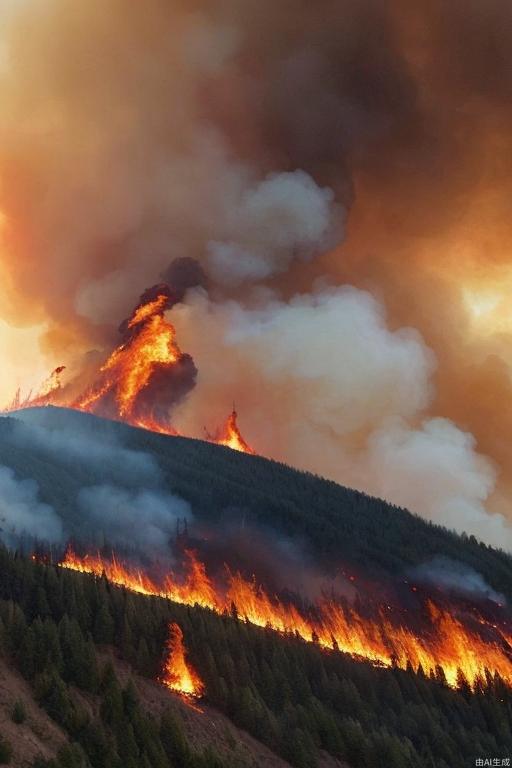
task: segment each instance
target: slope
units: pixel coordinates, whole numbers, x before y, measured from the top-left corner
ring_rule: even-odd
[[[0,464],[11,468],[19,479],[31,478],[37,482],[41,499],[57,510],[63,519],[80,524],[80,514],[76,504],[77,495],[82,488],[102,482],[136,487],[140,481],[126,461],[135,455],[149,458],[157,466],[163,488],[190,503],[193,514],[198,520],[221,525],[235,516],[303,542],[318,561],[337,566],[342,563],[362,569],[370,576],[378,578],[382,574],[401,574],[408,568],[440,555],[459,561],[480,572],[494,589],[512,599],[512,557],[478,542],[473,537],[461,536],[425,521],[407,511],[332,482],[258,456],[251,456],[198,440],[160,435],[70,410],[47,407],[25,410],[0,420]],[[104,454],[96,456],[98,445],[103,446]]]

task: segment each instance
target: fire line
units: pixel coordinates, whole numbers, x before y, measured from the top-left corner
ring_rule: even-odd
[[[337,650],[381,666],[420,669],[427,673],[441,668],[449,685],[456,686],[461,673],[472,687],[488,673],[498,673],[505,682],[512,686],[512,631],[491,624],[480,616],[474,626],[428,599],[424,607],[424,625],[420,628],[398,624],[390,618],[388,606],[381,606],[374,617],[369,618],[352,606],[348,607],[333,599],[323,598],[308,612],[267,593],[262,586],[226,568],[227,588],[223,591],[214,585],[204,565],[192,551],[187,552],[188,565],[184,579],[177,579],[172,572],[157,582],[143,571],[119,560],[114,555],[109,559],[96,555],[79,556],[69,548],[59,567],[106,577],[111,583],[141,594],[161,597],[181,604],[202,606],[221,614],[235,610],[238,616],[255,625],[269,628],[282,634],[291,633],[309,642],[315,642],[325,649]]]

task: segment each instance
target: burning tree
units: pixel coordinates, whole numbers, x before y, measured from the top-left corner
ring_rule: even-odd
[[[180,626],[174,622],[169,625],[169,635],[166,646],[167,648],[167,656],[164,666],[161,682],[172,690],[180,694],[197,698],[202,696],[204,692],[204,685],[197,673],[187,660],[187,655],[184,643],[183,633]]]

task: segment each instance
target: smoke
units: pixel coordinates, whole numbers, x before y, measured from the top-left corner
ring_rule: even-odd
[[[90,533],[88,538],[89,542],[95,544],[107,542],[117,547],[142,552],[153,559],[160,557],[169,557],[170,543],[176,532],[177,519],[190,518],[190,507],[186,502],[168,493],[145,489],[137,492],[109,485],[85,487],[78,493],[78,506],[86,518]]]
[[[286,272],[294,259],[308,260],[326,247],[340,221],[335,215],[332,190],[320,189],[309,175],[301,171],[290,173],[273,174],[259,183],[255,188],[247,190],[241,199],[228,214],[226,241],[210,241],[207,246],[210,272],[218,282],[232,284],[249,280],[261,280],[278,273]]]
[[[434,586],[439,589],[464,596],[481,598],[490,600],[500,605],[506,605],[506,597],[492,589],[478,572],[466,565],[442,556],[438,556],[410,571],[410,575],[416,582]]]
[[[19,480],[11,469],[0,465],[0,538],[7,546],[14,547],[19,544],[21,540],[28,541],[42,540],[46,542],[54,543],[61,540],[63,529],[62,522],[52,507],[42,502],[39,498],[39,491],[37,483],[30,479]]]
[[[417,332],[406,328],[389,331],[382,306],[370,294],[350,287],[320,289],[313,294],[299,295],[286,302],[265,299],[264,308],[248,310],[233,302],[221,305],[213,304],[200,294],[176,310],[174,317],[179,337],[196,361],[200,374],[194,397],[180,408],[180,426],[187,431],[225,411],[234,396],[243,419],[243,430],[252,437],[259,452],[289,459],[296,464],[309,466],[320,472],[327,466],[329,475],[334,471],[339,448],[334,446],[334,440],[368,432],[395,414],[409,418],[428,406],[432,394],[430,376],[435,367],[434,357]]]
[[[178,427],[201,436],[203,426],[216,427],[235,398],[242,428],[257,451],[391,498],[430,518],[509,547],[509,524],[493,511],[510,517],[511,433],[510,320],[505,299],[512,282],[510,251],[512,8],[505,0],[440,2],[356,0],[276,3],[183,4],[152,0],[128,5],[120,0],[28,0],[3,4],[0,43],[0,207],[3,218],[0,249],[1,303],[4,321],[37,333],[48,370],[62,363],[82,374],[93,348],[103,359],[115,343],[120,319],[128,315],[144,287],[165,279],[188,305],[173,308],[181,348],[192,355],[199,369],[197,388],[179,407]],[[26,337],[1,325],[0,348],[8,351]],[[5,400],[15,387],[7,380],[1,384]],[[209,300],[189,289],[207,286]]]
[[[402,422],[397,422],[371,435],[363,469],[369,479],[370,488],[374,494],[414,511],[437,524],[472,535],[499,548],[512,549],[512,526],[499,514],[488,514],[484,506],[496,484],[496,469],[487,458],[477,453],[473,436],[460,430],[447,419],[435,418],[423,422],[419,428],[412,429]]]
[[[5,451],[9,451],[16,462],[16,456],[36,457],[30,462],[23,460],[17,467],[16,478],[12,470],[0,466],[0,508],[2,512],[2,538],[10,547],[20,543],[20,538],[64,544],[70,539],[101,548],[105,544],[132,551],[149,558],[170,556],[169,540],[175,534],[177,520],[192,519],[190,506],[166,486],[161,469],[152,455],[131,448],[121,442],[119,428],[113,430],[108,422],[99,422],[92,417],[70,423],[64,416],[59,423],[58,415],[44,408],[33,411],[23,411],[10,421],[10,428],[3,436]],[[48,503],[53,497],[54,481],[59,488],[53,507]],[[42,478],[38,484],[34,477]]]
[[[347,485],[361,488],[450,528],[471,534],[497,547],[512,548],[512,528],[501,514],[489,514],[485,506],[495,487],[497,472],[492,462],[477,451],[475,438],[445,418],[423,418],[436,394],[431,379],[436,370],[435,358],[416,330],[403,328],[390,331],[382,305],[366,292],[347,287],[326,289],[293,298],[287,303],[265,299],[264,309],[247,310],[234,303],[218,307],[199,294],[175,314],[179,335],[192,352],[201,372],[195,397],[179,409],[177,424],[188,433],[229,407],[231,391],[237,395],[237,407],[243,416],[242,430],[250,436],[258,451],[331,477]],[[272,392],[268,399],[261,393]]]
[[[104,430],[99,434],[95,429],[95,424],[91,422],[90,429],[83,427],[79,430],[67,428],[64,422],[59,429],[49,427],[43,411],[23,411],[18,413],[10,438],[11,442],[17,449],[22,451],[27,448],[38,451],[47,462],[72,467],[83,466],[84,473],[96,478],[96,482],[104,481],[135,488],[141,486],[154,485],[158,486],[161,482],[162,474],[158,465],[151,455],[122,445],[113,430]]]
[[[171,286],[178,302],[183,300],[188,290],[195,287],[207,288],[207,278],[205,273],[198,261],[190,257],[181,257],[173,260],[161,276],[165,283]]]

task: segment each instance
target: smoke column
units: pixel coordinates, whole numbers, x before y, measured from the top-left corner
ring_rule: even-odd
[[[183,296],[171,312],[183,350],[192,356],[199,372],[196,387],[173,411],[177,427],[199,436],[222,420],[235,398],[244,432],[258,451],[384,496],[430,518],[510,549],[511,448],[510,314],[506,297],[512,284],[509,207],[511,170],[512,7],[503,0],[394,1],[360,0],[273,3],[200,0],[193,4],[160,0],[129,4],[116,0],[9,0],[0,11],[0,305],[0,350],[9,374],[0,391],[6,401],[22,377],[65,364],[70,376],[84,376],[92,360],[104,359],[118,342],[118,327],[144,289],[174,275]],[[15,352],[21,341],[38,354],[30,365]]]

